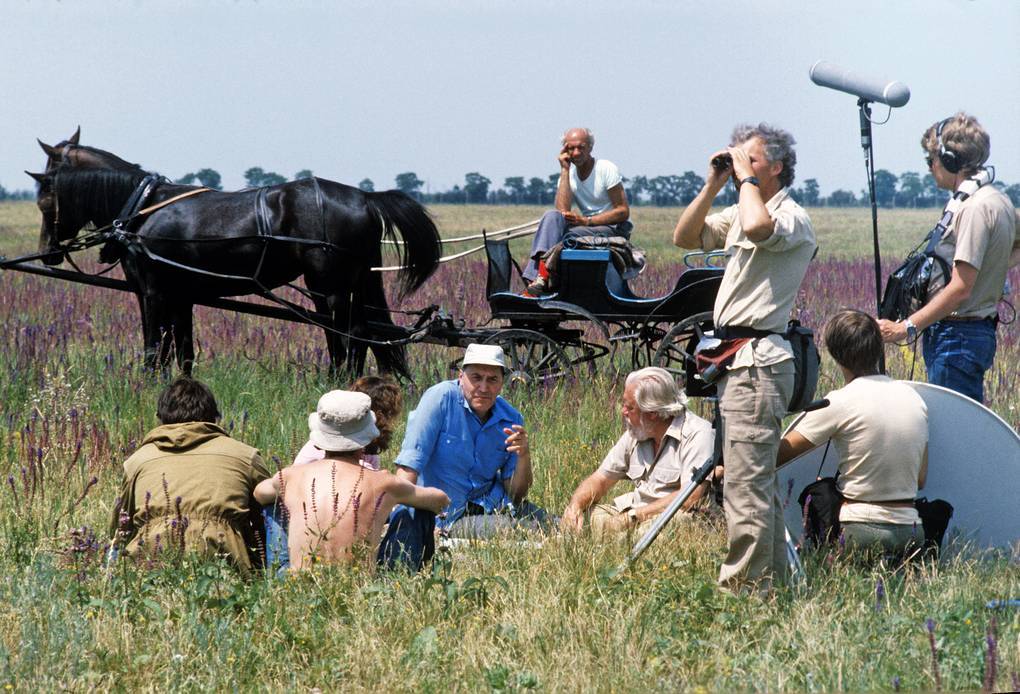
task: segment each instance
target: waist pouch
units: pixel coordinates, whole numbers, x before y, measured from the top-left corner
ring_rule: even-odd
[[[708,384],[712,384],[725,374],[734,359],[736,354],[745,344],[749,342],[750,338],[722,339],[717,346],[697,351],[695,355],[696,368],[703,381]]]
[[[791,344],[795,368],[794,387],[788,407],[790,413],[799,412],[814,400],[819,375],[820,359],[814,339],[814,334],[812,330],[801,325],[799,321],[791,320],[782,336]],[[718,334],[723,338],[720,344],[711,348],[697,351],[695,355],[696,370],[706,384],[711,384],[718,380],[727,370],[741,347],[754,337],[763,337],[774,333],[735,326],[720,328]]]

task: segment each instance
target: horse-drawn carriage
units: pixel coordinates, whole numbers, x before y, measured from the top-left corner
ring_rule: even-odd
[[[192,358],[191,307],[198,304],[317,325],[325,330],[333,367],[360,371],[370,347],[380,369],[406,373],[404,345],[420,342],[460,347],[475,341],[501,345],[508,355],[511,385],[546,382],[574,374],[582,366],[594,371],[596,360],[608,354],[613,365],[636,367],[656,364],[680,371],[698,331],[710,325],[712,306],[723,270],[710,266],[686,268],[670,292],[654,298],[636,297],[610,261],[609,250],[565,249],[560,258],[561,290],[536,299],[513,290],[514,270],[521,272],[509,250],[510,232],[482,233],[488,264],[486,293],[493,318],[483,327],[470,327],[435,306],[412,312],[414,324],[394,325],[386,305],[379,265],[384,234],[401,247],[400,286],[405,294],[421,286],[441,262],[439,232],[419,203],[397,192],[367,193],[323,179],[309,179],[267,188],[230,193],[174,184],[104,151],[78,144],[78,133],[54,147],[40,143],[49,157],[45,173],[32,175],[39,183],[39,205],[43,215],[39,253],[0,261],[0,267],[132,292],[138,295],[148,364],[166,368],[173,354],[186,371]],[[101,260],[122,263],[125,280],[80,272],[71,253],[101,245]],[[275,288],[289,285],[315,304],[315,311],[276,295]],[[244,294],[257,294],[276,305],[224,298]],[[52,267],[66,258],[76,270]],[[78,232],[90,224],[94,228],[81,237]],[[292,282],[303,274],[304,287]]]

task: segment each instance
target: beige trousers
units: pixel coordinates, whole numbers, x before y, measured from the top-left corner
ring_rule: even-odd
[[[721,568],[718,581],[721,586],[736,592],[748,587],[768,592],[773,582],[784,583],[788,572],[785,541],[785,530],[776,474],[776,465],[782,422],[794,385],[794,364],[791,360],[768,366],[739,368],[728,372],[720,382],[720,408],[723,420],[724,508],[727,522],[728,552]]]
[[[620,509],[616,505],[598,504],[589,509],[589,522],[593,533],[597,535],[604,535],[609,534],[620,535],[631,533],[638,537],[643,536],[652,526],[657,518],[656,516],[642,522],[635,528],[630,528],[620,531],[610,531],[606,526],[611,519],[626,513],[627,509]]]

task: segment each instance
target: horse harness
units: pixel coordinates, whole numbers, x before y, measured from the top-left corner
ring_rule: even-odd
[[[135,188],[118,215],[112,222],[83,236],[59,245],[59,252],[82,275],[103,275],[117,266],[117,261],[98,273],[85,273],[74,263],[71,253],[115,241],[123,246],[127,252],[144,255],[149,260],[185,271],[220,279],[252,282],[258,289],[259,294],[289,310],[306,322],[348,340],[383,346],[404,345],[415,341],[418,334],[429,331],[429,319],[436,307],[406,313],[420,316],[406,338],[391,340],[375,340],[352,334],[309,318],[307,308],[276,295],[260,281],[258,276],[271,240],[315,246],[326,251],[342,253],[345,249],[329,241],[326,236],[322,190],[316,178],[312,178],[322,237],[318,240],[272,234],[272,226],[266,188],[259,188],[255,197],[257,235],[251,236],[187,240],[188,243],[264,240],[263,248],[255,275],[251,277],[222,274],[183,264],[156,253],[145,245],[144,238],[131,228],[136,220],[171,204],[213,190],[205,187],[192,190],[151,205],[143,207],[160,185],[168,181],[165,177],[148,172]],[[0,257],[0,268],[39,259],[51,255],[49,251],[9,259]],[[290,283],[284,283],[310,299],[321,294]],[[59,223],[59,204],[55,210],[54,233]],[[161,239],[165,241],[186,241],[182,239]]]

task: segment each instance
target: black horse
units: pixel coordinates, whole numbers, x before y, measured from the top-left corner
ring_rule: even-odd
[[[439,233],[424,207],[400,191],[372,193],[324,179],[306,179],[275,186],[238,192],[205,191],[183,198],[135,219],[102,249],[103,260],[121,259],[127,281],[137,295],[141,310],[146,366],[167,369],[175,351],[180,369],[189,373],[193,359],[192,308],[197,299],[266,292],[302,277],[317,312],[331,317],[325,333],[332,368],[361,372],[370,345],[380,370],[407,373],[404,347],[374,339],[366,321],[391,324],[381,276],[369,268],[381,265],[381,238],[399,232],[404,241],[399,279],[401,297],[419,288],[436,269],[440,253]],[[53,148],[40,142],[49,157],[45,174],[29,174],[39,182],[38,205],[42,213],[40,248],[48,265],[61,263],[61,244],[73,239],[88,223],[101,228],[126,215],[129,200],[137,207],[157,205],[201,188],[168,183],[110,153],[77,144],[78,134]]]

